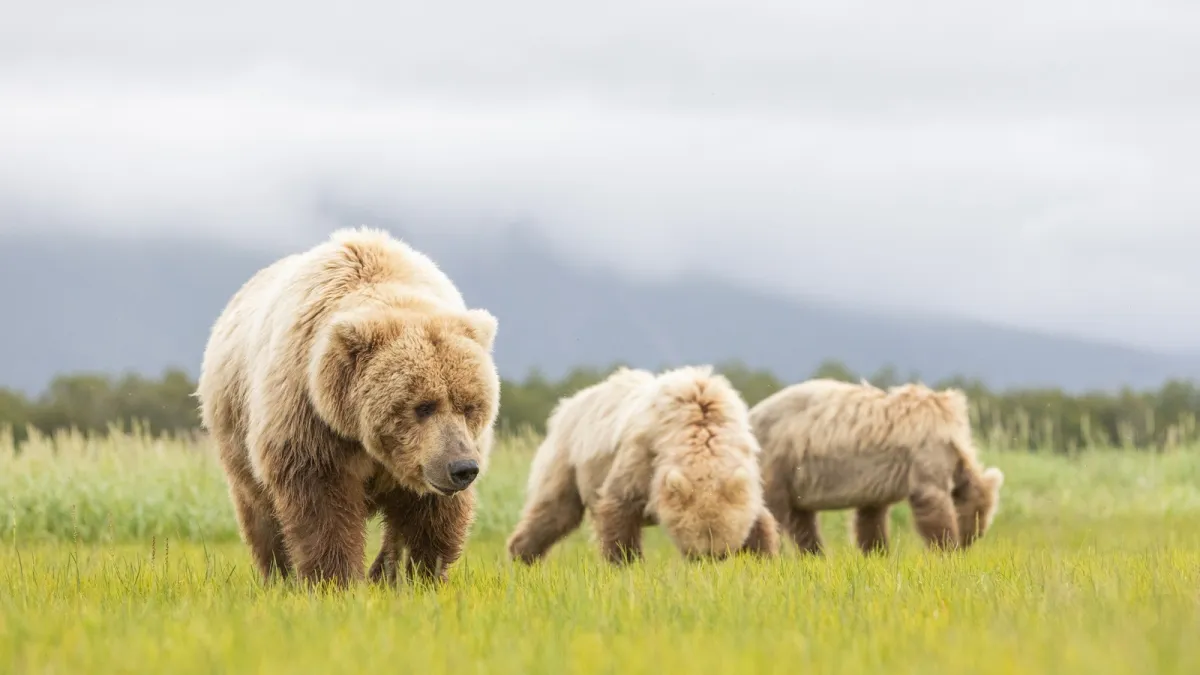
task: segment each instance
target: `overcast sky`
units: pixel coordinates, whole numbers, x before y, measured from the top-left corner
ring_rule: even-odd
[[[412,227],[489,228],[519,221],[537,225],[574,256],[652,275],[696,267],[764,287],[902,308],[915,307],[1172,349],[1200,350],[1200,4],[1191,0],[924,2],[641,0],[571,3],[544,0],[407,2],[61,2],[49,0],[6,7],[0,27],[0,228],[88,228],[133,236],[166,231],[200,232],[256,245],[307,246],[333,226],[320,204],[331,201],[401,219]]]

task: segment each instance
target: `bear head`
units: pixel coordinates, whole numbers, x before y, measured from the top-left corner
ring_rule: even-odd
[[[499,379],[492,355],[498,320],[485,310],[439,311],[370,308],[336,314],[317,336],[309,374],[311,395],[317,412],[337,433],[360,442],[370,456],[384,467],[399,484],[419,494],[451,495],[469,487],[485,467],[490,447],[490,430],[499,410]]]
[[[721,559],[738,550],[745,542],[761,508],[762,489],[757,470],[735,457],[718,462],[712,456],[667,464],[658,470],[652,498],[656,519],[685,558],[696,560],[704,558]]]
[[[963,548],[968,547],[984,535],[991,525],[999,506],[1000,490],[1004,481],[1004,474],[998,467],[991,467],[976,475],[968,474],[968,478],[956,486],[951,493],[957,514],[959,533],[959,545]]]

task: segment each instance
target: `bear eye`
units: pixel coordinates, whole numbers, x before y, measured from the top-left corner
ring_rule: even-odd
[[[464,416],[473,416],[477,409],[477,406],[473,404],[468,404],[462,407],[462,412]]]
[[[437,409],[437,401],[425,401],[416,406],[414,412],[419,419],[424,419],[429,417],[435,413]]]

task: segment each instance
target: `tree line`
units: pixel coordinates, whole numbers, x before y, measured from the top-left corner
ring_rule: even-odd
[[[1159,449],[1200,443],[1195,421],[1200,411],[1200,389],[1191,381],[1173,380],[1152,391],[1098,392],[1074,395],[1052,388],[992,391],[981,381],[958,377],[925,384],[939,388],[954,386],[965,391],[972,402],[972,420],[977,436],[990,447],[1068,452],[1081,448],[1098,446]],[[18,443],[32,430],[46,434],[69,429],[102,434],[112,429],[147,431],[153,435],[195,433],[200,426],[194,381],[183,371],[171,368],[155,379],[133,374],[115,376],[93,373],[64,374],[54,378],[44,392],[33,398],[12,390],[0,389],[0,430],[8,429]],[[559,379],[550,379],[535,371],[522,380],[503,380],[499,426],[500,432],[544,431],[546,419],[559,398],[599,381],[618,365],[603,368],[578,368]],[[769,372],[733,362],[718,365],[751,406],[786,385]],[[863,378],[881,388],[917,379],[914,375],[902,379],[891,366],[870,374],[857,374],[837,361],[827,361],[812,375],[856,382]]]

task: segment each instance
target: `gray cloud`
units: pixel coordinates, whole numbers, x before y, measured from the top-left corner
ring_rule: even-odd
[[[0,199],[6,229],[50,223],[127,235],[183,229],[264,245],[303,245],[331,225],[319,205],[324,197],[404,218],[415,227],[480,228],[532,221],[580,259],[652,275],[699,267],[763,287],[889,307],[954,312],[1016,325],[1068,331],[1163,348],[1195,348],[1200,342],[1200,316],[1191,309],[1200,287],[1200,121],[1200,9],[1192,2],[1017,2],[985,7],[951,2],[893,3],[621,2],[582,8],[551,2],[298,5],[294,3],[42,3],[9,11],[0,32]]]

